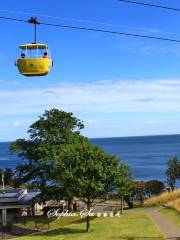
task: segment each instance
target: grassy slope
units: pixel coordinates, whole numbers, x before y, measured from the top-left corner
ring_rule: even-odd
[[[165,208],[160,208],[160,212],[161,212],[166,215],[168,219],[172,221],[173,223],[180,227],[180,215],[176,210]]]
[[[140,240],[147,239],[160,240],[164,239],[162,235],[154,223],[146,214],[143,209],[133,209],[135,210],[130,210],[125,213],[122,217],[118,218],[117,217],[113,218],[98,218],[94,219],[91,223],[91,230],[89,233],[85,233],[84,228],[85,230],[85,223],[76,224],[72,224],[61,228],[62,229],[52,231],[50,232],[46,232],[45,234],[33,236],[17,238],[13,239],[24,240],[68,240],[72,239],[79,240],[121,240],[125,239],[132,240]]]
[[[180,196],[179,198],[173,201],[171,201],[165,204],[166,207],[171,208],[175,210],[180,213]]]
[[[148,199],[144,202],[144,206],[150,207],[152,206],[156,206],[166,204],[169,202],[174,201],[178,199],[180,199],[180,189],[177,190],[172,192],[165,192],[159,195]]]

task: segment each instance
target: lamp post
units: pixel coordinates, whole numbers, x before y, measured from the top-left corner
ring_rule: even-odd
[[[4,228],[7,224],[7,210],[6,209],[2,209],[2,220],[3,226]],[[4,190],[5,189],[4,178],[4,170],[2,170],[2,189]]]
[[[7,209],[2,209],[2,219],[3,227],[7,226]]]
[[[4,171],[2,169],[2,189],[4,190],[5,189],[4,182]]]

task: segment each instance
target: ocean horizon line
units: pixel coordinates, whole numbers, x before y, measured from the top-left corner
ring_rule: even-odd
[[[137,138],[152,137],[167,137],[176,136],[180,136],[180,133],[176,133],[178,134],[165,134],[149,135],[138,135],[124,136],[120,136],[104,137],[86,137],[91,140],[102,139],[110,139],[125,138]],[[0,141],[0,143],[11,143],[16,141],[17,140],[14,140],[10,141]]]
[[[176,136],[180,136],[180,133],[176,134],[164,134],[150,135],[135,135],[131,136],[133,135],[129,136],[121,136],[107,137],[102,137],[90,138],[88,138],[93,140],[96,139],[105,139],[120,138],[136,138],[151,137],[161,137]]]

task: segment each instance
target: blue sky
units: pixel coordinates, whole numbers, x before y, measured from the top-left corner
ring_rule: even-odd
[[[166,134],[176,134],[180,132],[180,44],[100,33],[40,26],[38,30],[38,42],[49,44],[54,62],[54,66],[49,76],[36,78],[27,78],[20,75],[14,65],[14,61],[18,55],[18,45],[33,42],[33,26],[26,24],[1,20],[0,52],[0,62],[1,66],[0,77],[0,141],[7,141],[26,136],[28,126],[42,114],[44,110],[54,107],[67,111],[71,111],[79,118],[84,121],[86,127],[83,134],[89,137],[109,137]],[[112,0],[59,0],[43,1],[31,0],[30,2],[21,0],[15,1],[8,0],[0,2],[0,16],[14,17],[28,19],[35,14],[53,16],[57,18],[39,16],[39,21],[87,27],[94,27],[104,29],[180,39],[180,31],[179,27],[180,13],[131,5]],[[169,1],[165,0],[148,1],[152,3],[167,5],[180,8],[180,4],[178,0]]]

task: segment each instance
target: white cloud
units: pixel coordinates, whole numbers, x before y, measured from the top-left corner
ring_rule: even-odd
[[[25,121],[21,120],[22,121],[18,120],[10,120],[12,119],[7,120],[7,119],[3,121],[2,118],[0,122],[0,127],[5,129],[10,128],[22,128],[27,127],[33,122],[29,120],[23,120]]]
[[[180,79],[168,79],[166,80],[136,80],[102,81],[93,83],[69,84],[63,84],[58,86],[40,87],[35,88],[27,87],[14,90],[10,90],[6,89],[0,90],[0,116],[11,116],[38,115],[42,113],[46,109],[54,107],[80,114],[84,113],[88,114],[101,113],[137,112],[180,112]]]
[[[148,54],[156,53],[165,54],[173,54],[179,56],[180,54],[180,46],[176,43],[172,44],[162,44],[162,42],[159,42],[159,44],[156,43],[156,44],[152,42],[150,43],[146,41],[141,41],[138,39],[133,40],[135,41],[127,41],[124,43],[117,44],[117,48],[121,50],[129,51],[137,53],[137,51],[140,52]]]
[[[29,121],[21,121],[15,120],[17,121],[13,121],[12,123],[13,124],[9,126],[13,127],[17,127],[18,128],[25,127],[31,124],[31,122]]]

